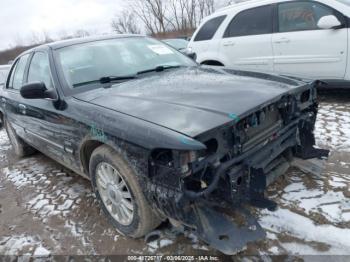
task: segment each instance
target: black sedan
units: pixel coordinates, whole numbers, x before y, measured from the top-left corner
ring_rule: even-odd
[[[25,156],[38,150],[90,180],[102,209],[119,232],[132,237],[141,237],[155,228],[166,218],[175,225],[183,225],[212,246],[227,254],[234,254],[249,242],[262,238],[265,234],[253,216],[243,209],[243,204],[249,204],[262,208],[275,209],[277,204],[265,198],[264,191],[268,185],[287,170],[295,158],[307,159],[327,156],[329,152],[313,148],[315,142],[313,132],[317,112],[316,91],[314,85],[280,76],[221,68],[201,67],[187,57],[163,43],[148,37],[128,35],[109,37],[79,39],[47,44],[22,53],[14,62],[4,87],[0,92],[0,115],[15,152],[20,156]],[[239,210],[244,218],[244,224],[236,222],[227,214],[233,210]]]

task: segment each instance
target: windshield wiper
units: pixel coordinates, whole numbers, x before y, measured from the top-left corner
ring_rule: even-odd
[[[155,67],[156,68],[141,71],[137,72],[137,76],[138,75],[151,72],[159,72],[163,71],[167,69],[179,68],[182,66],[178,65],[162,65]]]
[[[118,77],[111,76],[103,77],[99,79],[99,82],[103,84],[108,83],[115,81],[129,80],[137,78],[137,76],[135,75],[129,75],[125,76],[116,76]]]
[[[133,79],[137,78],[137,75],[128,75],[126,76],[120,76],[116,77],[112,76],[102,77],[101,78],[97,80],[93,80],[79,83],[73,84],[73,87],[78,87],[90,84],[100,83],[103,84],[110,83],[116,81],[130,80]]]

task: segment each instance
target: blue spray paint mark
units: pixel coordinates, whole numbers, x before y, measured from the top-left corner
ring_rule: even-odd
[[[240,117],[237,115],[233,113],[232,113],[228,115],[228,117],[236,121],[237,122],[241,121],[240,120]]]
[[[98,140],[104,143],[107,141],[107,138],[103,130],[102,130],[98,128],[97,128],[95,124],[92,124],[90,130],[92,136]]]

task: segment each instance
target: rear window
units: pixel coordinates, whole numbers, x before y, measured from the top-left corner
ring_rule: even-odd
[[[243,11],[235,16],[229,25],[225,32],[224,36],[225,38],[232,37],[247,36],[252,35],[271,34],[273,30],[273,9],[270,5],[268,6],[264,6],[251,9]]]
[[[29,56],[31,55],[29,54],[25,54],[17,60],[16,64],[13,68],[11,72],[10,82],[8,88],[11,89],[19,90],[22,87],[24,78],[25,70]]]
[[[3,85],[6,80],[6,78],[8,71],[8,69],[0,69],[0,86],[2,83]]]
[[[201,27],[196,36],[194,40],[195,41],[203,41],[212,39],[222,22],[225,20],[226,16],[219,16],[208,21]]]

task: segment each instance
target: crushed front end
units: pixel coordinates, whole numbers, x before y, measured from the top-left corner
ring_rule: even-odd
[[[264,238],[265,233],[256,220],[244,207],[248,204],[259,208],[276,209],[276,203],[266,198],[265,193],[267,187],[280,176],[284,174],[297,159],[303,160],[327,158],[329,151],[315,148],[314,128],[317,114],[316,88],[312,84],[303,86],[288,92],[284,95],[257,107],[242,115],[228,114],[232,120],[228,124],[202,134],[195,138],[206,146],[206,150],[194,151],[155,150],[150,157],[149,170],[150,178],[147,189],[147,194],[151,202],[163,215],[181,223],[195,231],[199,237],[215,248],[226,254],[234,254],[241,250],[250,242]]]

